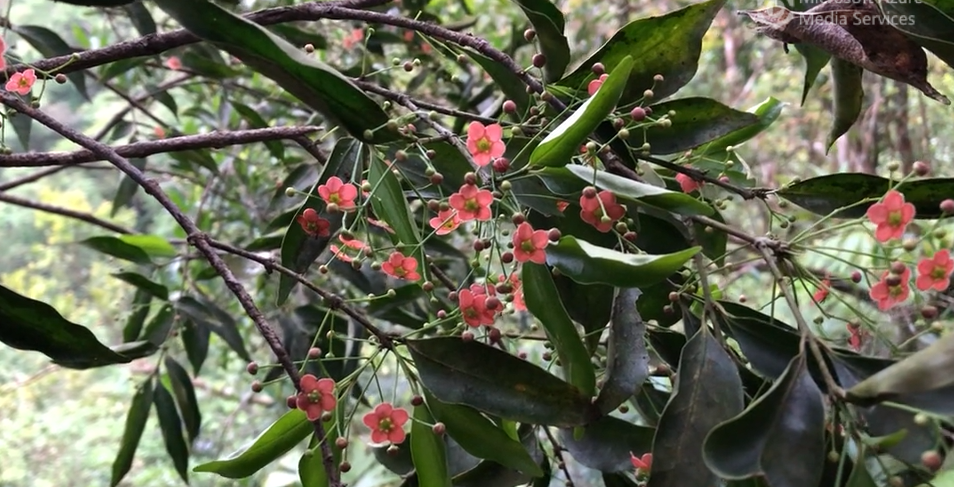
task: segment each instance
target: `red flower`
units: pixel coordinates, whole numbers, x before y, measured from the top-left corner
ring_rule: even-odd
[[[513,235],[512,241],[514,258],[519,262],[525,262],[530,261],[539,264],[544,264],[546,261],[546,256],[545,249],[549,240],[546,230],[533,230],[532,226],[527,222],[523,222],[517,228]]]
[[[590,224],[603,233],[609,232],[612,228],[613,223],[621,218],[625,215],[625,208],[616,202],[616,197],[612,192],[605,190],[599,192],[597,198],[587,198],[585,195],[581,196],[580,203],[582,209],[580,215],[583,221]]]
[[[644,454],[640,457],[636,457],[631,451],[631,462],[634,468],[636,468],[638,474],[640,473],[644,475],[648,474],[651,470],[653,457],[652,458],[652,453],[648,453]]]
[[[367,220],[369,224],[376,226],[382,229],[391,234],[394,234],[394,230],[385,222],[368,217]]]
[[[702,187],[702,183],[697,181],[693,179],[689,176],[683,173],[679,173],[674,177],[680,185],[682,191],[688,194],[698,190]]]
[[[814,294],[813,297],[813,301],[817,303],[822,303],[828,296],[830,288],[830,279],[826,277],[826,278],[822,280],[821,284]]]
[[[0,36],[0,69],[5,69],[6,67],[6,63],[4,55],[6,51],[7,47],[7,46],[4,40]]]
[[[942,292],[949,287],[951,274],[954,269],[954,260],[951,259],[950,252],[946,249],[935,253],[931,259],[926,258],[919,262],[917,266],[918,274],[916,281],[916,287],[920,290],[925,291],[932,288]]]
[[[362,29],[353,29],[349,34],[344,37],[342,45],[346,49],[351,49],[356,43],[360,43],[364,37],[364,33]]]
[[[848,346],[857,352],[861,350],[862,343],[867,334],[858,324],[849,323],[845,326],[849,332]]]
[[[458,217],[462,222],[473,220],[487,221],[493,217],[490,209],[490,205],[493,201],[493,194],[488,190],[480,190],[474,185],[464,184],[457,193],[452,194],[449,199],[449,205],[457,211]]]
[[[488,309],[486,302],[489,296],[485,294],[478,294],[469,289],[464,289],[459,292],[458,301],[465,323],[472,327],[478,327],[482,325],[493,325],[495,321],[495,310]]]
[[[524,299],[524,295],[522,287],[522,283],[519,276],[516,272],[512,272],[509,278],[513,291],[512,290],[514,310],[519,311],[527,311],[527,307]]]
[[[164,128],[160,126],[156,126],[155,128],[154,126],[154,134],[155,134],[157,138],[162,139],[166,137],[166,134]]]
[[[493,286],[488,283],[482,284],[478,283],[473,283],[469,288],[475,295],[479,295],[496,296],[496,291],[495,286]]]
[[[561,213],[568,207],[569,203],[565,201],[559,200],[555,203],[557,208]]]
[[[869,207],[866,214],[868,218],[876,227],[875,237],[880,242],[886,242],[894,238],[900,239],[903,235],[906,227],[913,219],[915,214],[915,208],[913,204],[905,202],[904,195],[894,189],[887,193],[882,202],[876,203]]]
[[[345,184],[339,177],[333,176],[324,184],[318,186],[318,193],[325,202],[329,204],[335,204],[344,210],[352,209],[356,206],[354,202],[357,196],[357,187],[350,183]]]
[[[399,251],[394,251],[382,265],[384,272],[394,277],[414,281],[418,280],[422,277],[416,270],[418,263],[416,259],[405,255]]]
[[[588,85],[588,94],[591,96],[595,94],[601,86],[604,81],[608,78],[608,74],[603,74],[597,79],[591,80]]]
[[[339,235],[339,240],[344,244],[345,248],[351,249],[355,249],[359,251],[356,256],[368,248],[368,244],[353,238],[347,240],[341,235]],[[329,247],[335,257],[344,262],[348,263],[352,262],[354,258],[346,253],[345,253],[343,249],[334,244]]]
[[[335,384],[333,379],[327,378],[317,379],[312,373],[302,376],[300,383],[300,391],[296,399],[297,408],[305,412],[310,421],[314,421],[318,420],[324,411],[331,411],[336,407]]]
[[[870,297],[878,303],[879,309],[883,311],[889,309],[895,305],[906,300],[910,293],[909,283],[911,272],[906,266],[901,275],[897,275],[893,274],[889,271],[885,271],[882,275],[881,280],[872,287],[869,293]]]
[[[12,75],[6,84],[6,90],[8,91],[17,93],[23,96],[29,94],[37,78],[34,69],[26,69],[25,71],[16,73]]]
[[[493,124],[486,126],[476,121],[472,121],[468,128],[467,147],[474,160],[477,165],[482,167],[490,164],[492,160],[501,157],[505,152],[505,145],[502,139],[502,127],[498,124]]]
[[[433,217],[429,221],[430,226],[435,229],[437,235],[445,235],[455,230],[460,225],[460,219],[456,211],[452,209],[448,209],[439,212],[438,216]]]
[[[307,234],[313,237],[326,237],[329,235],[330,223],[329,221],[319,216],[316,210],[307,207],[296,219],[299,224],[305,232]]]
[[[409,419],[408,412],[401,408],[395,408],[389,403],[383,403],[376,406],[374,410],[366,414],[363,418],[363,423],[372,430],[371,440],[375,444],[389,442],[392,444],[400,444],[405,440],[406,436],[403,426]]]
[[[175,56],[170,56],[165,62],[166,67],[174,71],[181,70],[182,66],[181,60]]]

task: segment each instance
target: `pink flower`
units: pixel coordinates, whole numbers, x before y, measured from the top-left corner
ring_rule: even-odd
[[[845,326],[849,332],[848,344],[850,348],[857,352],[861,350],[862,343],[867,334],[859,325],[853,323],[849,323]]]
[[[475,162],[479,166],[483,167],[491,163],[492,159],[501,157],[505,152],[505,145],[502,140],[502,127],[498,124],[493,124],[486,126],[476,121],[472,121],[468,128],[467,147]]]
[[[599,231],[604,233],[608,232],[612,229],[613,223],[623,217],[626,212],[624,207],[616,202],[616,197],[611,191],[603,190],[598,193],[597,197],[593,198],[589,198],[585,195],[581,196],[580,202],[581,210],[580,215],[583,221],[593,226]]]
[[[165,62],[166,67],[171,70],[176,71],[182,69],[182,64],[179,58],[175,56],[170,56]]]
[[[675,177],[676,181],[680,184],[681,189],[683,192],[688,194],[698,190],[702,187],[702,183],[693,179],[689,176],[682,173],[678,173]]]
[[[368,223],[374,226],[381,228],[390,234],[394,234],[394,231],[386,222],[368,217],[366,219]]]
[[[487,301],[489,297],[487,294],[479,294],[475,293],[470,289],[464,289],[459,292],[458,297],[458,302],[465,323],[472,327],[478,327],[482,325],[494,325],[496,316],[495,310],[487,308]]]
[[[5,69],[6,67],[6,63],[4,55],[8,46],[6,44],[2,37],[0,37],[0,69]]]
[[[588,87],[588,94],[591,96],[595,94],[601,86],[604,81],[608,78],[608,74],[603,73],[600,77],[589,82]]]
[[[915,208],[913,204],[905,202],[904,195],[895,190],[891,190],[885,196],[882,202],[873,204],[867,211],[866,215],[871,222],[876,225],[875,239],[883,243],[895,238],[902,239],[906,226],[913,220],[915,213]]]
[[[936,252],[931,259],[926,258],[920,261],[917,266],[918,274],[916,281],[916,287],[920,290],[925,291],[932,288],[942,292],[948,288],[951,274],[954,269],[954,260],[951,259],[950,252],[946,249]]]
[[[437,235],[446,235],[458,228],[460,221],[456,211],[452,209],[448,209],[439,212],[438,216],[433,217],[429,221],[430,226],[435,229]]]
[[[297,218],[296,220],[304,231],[307,234],[313,237],[327,237],[330,233],[330,221],[319,216],[316,210],[307,207]]]
[[[512,293],[513,297],[513,303],[515,311],[527,311],[527,307],[524,299],[524,295],[522,287],[522,283],[519,276],[516,272],[510,274],[509,280],[513,289]]]
[[[653,458],[652,453],[648,453],[644,454],[640,457],[636,457],[631,451],[631,462],[634,468],[636,468],[638,474],[646,475],[650,473],[652,465]]]
[[[359,43],[363,40],[364,36],[364,32],[361,28],[356,28],[351,31],[343,40],[342,44],[345,49],[351,49],[355,44]]]
[[[394,251],[382,265],[382,270],[387,274],[393,277],[414,281],[418,280],[422,277],[416,270],[418,266],[417,260],[413,257],[405,256],[401,251]]]
[[[318,194],[326,203],[338,205],[340,209],[347,210],[355,208],[355,201],[358,192],[356,186],[350,183],[344,183],[338,176],[333,176],[324,184],[318,186]]]
[[[339,239],[344,245],[346,249],[354,249],[359,251],[355,256],[359,256],[364,250],[368,248],[367,244],[354,238],[346,239],[343,235],[339,235]],[[344,249],[333,244],[329,247],[335,257],[344,262],[349,263],[355,258],[345,252]]]
[[[166,134],[164,128],[160,126],[156,126],[155,128],[154,126],[154,133],[157,138],[162,139],[166,137]]]
[[[530,261],[539,264],[544,264],[546,261],[546,256],[545,249],[548,243],[548,236],[546,231],[542,230],[534,230],[529,222],[523,222],[517,228],[513,235],[512,243],[514,247],[513,251],[514,257],[518,262],[525,262]]]
[[[315,421],[319,419],[324,411],[331,411],[336,407],[335,384],[333,379],[327,378],[317,379],[312,373],[302,376],[300,383],[300,391],[296,399],[297,408],[305,412],[310,421]]]
[[[487,221],[493,217],[490,209],[490,205],[493,201],[493,194],[488,190],[480,190],[474,185],[464,184],[457,193],[452,194],[449,199],[449,205],[457,211],[458,217],[462,222],[473,220]]]
[[[13,74],[5,85],[7,91],[18,93],[22,96],[29,94],[37,78],[34,69],[27,69],[24,71]]]
[[[882,275],[881,280],[872,287],[869,293],[870,297],[877,302],[880,310],[884,311],[906,300],[910,293],[909,282],[911,274],[910,268],[905,267],[903,272],[899,275],[893,274],[889,271],[885,271]]]
[[[562,213],[567,208],[569,204],[567,201],[560,200],[556,202],[556,206],[558,210]]]
[[[372,430],[371,439],[373,443],[382,443],[389,442],[392,444],[400,444],[405,440],[406,436],[403,426],[409,419],[408,412],[401,408],[395,408],[389,403],[382,403],[375,407],[373,411],[366,414],[363,418],[363,423]]]
[[[819,287],[813,295],[813,301],[817,303],[822,303],[827,297],[829,293],[831,283],[829,278],[824,278]]]

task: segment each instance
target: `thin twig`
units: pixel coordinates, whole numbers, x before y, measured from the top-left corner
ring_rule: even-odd
[[[0,202],[16,205],[83,221],[120,234],[130,234],[135,233],[130,230],[105,220],[103,220],[88,213],[81,212],[33,201],[6,193],[0,193]]]

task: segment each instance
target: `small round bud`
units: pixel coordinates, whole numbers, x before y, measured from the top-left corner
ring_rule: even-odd
[[[907,238],[902,243],[902,247],[905,251],[910,252],[914,251],[917,247],[918,241],[912,238]]]
[[[920,161],[916,161],[913,165],[913,171],[916,175],[921,177],[926,176],[930,172],[930,168],[926,162]]]
[[[531,42],[535,39],[536,35],[536,32],[532,29],[528,29],[524,31],[524,37],[527,42]]]
[[[738,301],[741,303],[745,303],[747,300],[747,296],[743,294],[738,296]]]
[[[348,444],[348,440],[346,438],[342,437],[338,437],[335,441],[335,446],[339,449],[344,449],[346,448]]]
[[[637,233],[632,231],[628,231],[623,234],[623,238],[628,241],[631,242],[635,242],[637,238]]]
[[[617,232],[622,234],[628,231],[628,227],[626,223],[622,221],[620,221],[616,223],[615,227],[614,227]]]
[[[477,181],[477,177],[475,173],[473,172],[467,172],[464,177],[464,180],[465,184],[470,185],[476,185]]]
[[[370,129],[366,129],[363,133],[364,138],[369,139],[373,139],[374,135],[374,131]]]
[[[388,448],[387,447],[386,453],[388,456],[395,457],[400,454],[400,449],[398,445],[391,444]]]
[[[832,463],[836,463],[838,462],[840,458],[840,454],[836,451],[833,450],[828,453],[827,457],[828,461]]]
[[[629,138],[631,134],[630,133],[628,129],[624,128],[623,128],[618,131],[617,135],[620,139],[625,140]]]
[[[291,395],[286,398],[286,406],[290,409],[296,409],[297,407],[297,396],[295,395]]]
[[[309,349],[308,354],[308,358],[311,359],[319,359],[322,353],[321,349],[317,347],[313,347]]]
[[[587,152],[595,152],[597,151],[599,147],[598,146],[595,142],[591,141],[590,141],[586,143],[585,147]]]
[[[555,242],[559,241],[562,236],[562,234],[560,230],[556,228],[552,228],[548,231],[547,235],[550,242]]]
[[[939,453],[935,450],[929,450],[922,453],[921,458],[922,465],[923,465],[929,470],[933,472],[939,470],[943,462],[943,459]]]
[[[474,337],[473,333],[469,332],[465,332],[461,334],[461,339],[465,342],[473,341]]]
[[[346,461],[344,461],[340,463],[339,468],[340,472],[345,473],[350,471],[352,467],[350,463]]]
[[[532,58],[532,65],[537,68],[542,68],[546,65],[547,57],[541,53],[536,53]]]
[[[672,123],[670,119],[666,118],[667,119],[663,119],[659,120],[658,124],[663,128],[667,128],[671,127]]]
[[[654,96],[654,94],[653,90],[649,89],[648,89],[644,91],[643,96],[646,99],[652,99]]]
[[[611,223],[613,219],[606,215],[604,215],[600,218],[600,222],[605,224],[607,223]]]
[[[605,73],[605,67],[603,63],[597,62],[592,65],[591,69],[593,73],[594,74],[598,76],[599,76]]]
[[[921,316],[926,319],[933,319],[937,317],[939,313],[938,308],[932,305],[927,305],[921,308]]]
[[[907,267],[903,262],[895,261],[890,266],[890,271],[892,274],[899,275],[903,274]]]
[[[416,406],[414,407],[421,406],[424,402],[424,400],[422,396],[418,395],[414,395],[411,400],[411,402],[412,406]]]
[[[501,262],[505,264],[508,264],[513,262],[514,258],[514,254],[510,251],[507,251],[501,254]]]
[[[435,172],[435,173],[431,175],[429,179],[430,183],[436,186],[440,185],[443,182],[444,178],[442,174],[438,172]]]
[[[940,208],[942,212],[946,214],[950,214],[954,213],[954,199],[944,199],[940,204]]]
[[[403,69],[407,72],[412,72],[414,68],[414,64],[409,61],[407,61],[403,63]]]
[[[477,252],[481,252],[485,248],[482,241],[481,240],[477,240],[473,242],[473,249]]]
[[[678,302],[680,297],[678,292],[670,292],[668,296],[669,301],[672,302]]]
[[[586,186],[582,192],[583,197],[587,199],[597,198],[597,191],[595,187],[591,186]]]
[[[885,279],[885,283],[890,287],[895,287],[901,284],[901,279],[899,275],[895,274],[889,274]]]
[[[456,59],[459,64],[465,64],[469,61],[468,60],[467,56],[463,54],[459,54]]]
[[[304,51],[308,53],[313,53],[315,50],[315,48],[313,44],[309,43],[304,45]]]
[[[422,285],[422,289],[426,292],[430,292],[434,290],[435,286],[433,282],[431,281],[425,281]]]
[[[853,271],[850,277],[851,281],[855,283],[860,283],[862,279],[862,275],[861,272],[856,270],[857,271]]]
[[[514,213],[511,218],[511,222],[512,221],[514,225],[518,225],[526,221],[526,217],[524,213],[520,212],[516,213]]]
[[[291,187],[286,187],[285,192],[286,197],[290,197],[288,198],[294,197],[297,195],[297,191],[295,188]]]
[[[494,171],[501,173],[505,173],[510,167],[510,162],[508,158],[501,157],[494,160],[492,164]]]
[[[433,425],[432,429],[433,433],[439,436],[443,436],[445,434],[446,430],[446,426],[442,422],[438,422]]]
[[[654,78],[654,82],[660,82],[664,81],[664,76],[661,74],[655,74],[653,80]]]
[[[326,411],[321,414],[320,418],[322,422],[327,422],[331,420],[333,416],[331,411]]]
[[[256,380],[251,383],[251,389],[254,393],[258,393],[262,391],[264,386],[262,382],[258,380]]]
[[[511,114],[516,113],[517,108],[516,103],[512,100],[505,100],[502,106],[502,110],[506,113]]]
[[[890,171],[896,171],[900,168],[900,164],[896,161],[892,161],[886,165],[886,168]]]
[[[458,299],[458,294],[456,291],[452,291],[448,293],[447,297],[449,301],[456,302]]]
[[[251,375],[255,375],[259,372],[259,367],[257,363],[255,362],[251,362],[247,364],[246,371]]]
[[[55,82],[59,84],[64,84],[67,82],[67,78],[65,74],[61,73],[58,73],[54,78]]]
[[[930,422],[930,417],[923,413],[919,413],[914,416],[914,420],[915,424],[921,426],[927,426]]]
[[[512,183],[506,180],[500,183],[500,190],[504,192],[508,192],[512,190]]]

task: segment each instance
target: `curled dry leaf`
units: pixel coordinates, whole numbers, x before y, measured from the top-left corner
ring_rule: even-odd
[[[805,12],[794,12],[782,7],[776,7],[738,12],[754,21],[758,32],[771,38],[787,44],[805,43],[815,46],[835,56],[879,75],[909,84],[935,100],[950,106],[950,100],[934,88],[927,80],[927,58],[922,48],[899,30],[890,25],[890,20],[883,15],[876,3],[870,0],[829,0]]]

